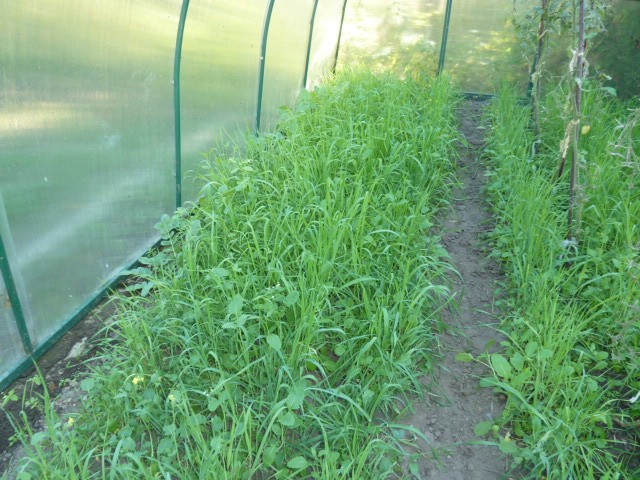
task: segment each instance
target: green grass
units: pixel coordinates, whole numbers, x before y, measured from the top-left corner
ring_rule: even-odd
[[[637,424],[640,417],[640,402],[629,402],[640,389],[640,325],[639,308],[640,190],[636,186],[640,166],[637,157],[623,158],[630,151],[620,142],[621,126],[629,117],[628,107],[593,88],[585,97],[585,123],[592,127],[582,140],[581,226],[578,232],[579,243],[574,249],[562,246],[567,234],[568,177],[555,180],[565,126],[562,91],[547,97],[541,154],[533,158],[530,110],[519,104],[513,93],[505,92],[491,106],[489,139],[486,153],[490,167],[488,193],[499,221],[492,235],[494,254],[502,260],[508,279],[509,300],[503,301],[504,319],[502,327],[509,337],[504,355],[490,358],[496,376],[482,382],[508,394],[508,401],[502,424],[516,440],[500,444],[531,472],[530,477],[555,479],[636,478],[640,473],[633,456],[638,454]],[[632,143],[638,152],[638,126]]]
[[[21,464],[21,478],[213,478],[217,479],[268,478],[368,479],[401,477],[400,458],[406,456],[405,445],[422,434],[393,421],[423,389],[420,376],[432,370],[438,352],[439,310],[453,299],[446,286],[447,256],[433,232],[434,215],[446,202],[452,181],[457,133],[454,116],[458,96],[446,78],[403,80],[359,71],[343,73],[312,93],[301,96],[295,109],[284,111],[277,132],[250,140],[247,151],[228,158],[212,154],[202,171],[207,183],[199,203],[159,222],[165,247],[144,260],[145,266],[134,272],[142,278],[131,297],[121,299],[122,308],[112,329],[119,335],[80,386],[87,392],[83,408],[69,419],[56,416],[47,399],[47,429],[35,434],[25,422],[14,419],[28,456]]]

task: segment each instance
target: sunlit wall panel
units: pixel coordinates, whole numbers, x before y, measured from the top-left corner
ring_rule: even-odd
[[[528,79],[528,68],[521,55],[513,26],[514,4],[513,0],[455,0],[453,4],[447,48],[445,70],[452,73],[464,92],[495,93],[505,81],[519,83],[524,94]]]
[[[203,154],[212,148],[241,141],[246,133],[253,129],[256,115],[260,45],[266,5],[266,0],[247,0],[240,2],[206,0],[191,2],[185,28],[182,56],[181,94],[182,112],[182,154],[184,178],[183,192],[186,200],[193,200],[198,193],[199,183],[194,181],[194,175],[203,159]]]
[[[163,212],[171,211],[174,205],[174,162],[172,78],[174,48],[181,0],[48,0],[4,1],[0,29],[0,181],[16,254],[12,265],[24,281],[29,323],[36,345],[43,342],[121,268],[141,254],[157,238],[153,226]]]
[[[311,47],[309,61],[309,67],[306,87],[309,89],[318,84],[326,74],[330,72],[334,65],[339,34],[342,11],[344,0],[320,0],[316,13]]]
[[[378,0],[349,0],[347,5],[340,49],[339,66],[363,63],[369,67],[387,69],[392,68],[397,74],[403,74],[407,68],[435,73],[437,65],[437,55],[441,40],[443,19],[446,8],[446,0],[410,0],[400,1]]]
[[[280,106],[293,104],[302,87],[313,4],[313,0],[276,0],[272,15],[266,54],[266,66],[264,78],[264,92],[262,102],[261,130],[267,131],[275,126],[279,115]]]

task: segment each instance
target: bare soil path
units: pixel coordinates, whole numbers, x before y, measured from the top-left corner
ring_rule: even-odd
[[[479,378],[488,374],[486,367],[476,362],[464,363],[455,360],[458,352],[469,352],[475,357],[494,350],[497,343],[504,339],[496,330],[497,324],[493,303],[496,284],[500,279],[500,270],[497,264],[489,258],[482,237],[492,226],[487,204],[483,200],[484,172],[478,158],[482,147],[484,135],[480,125],[484,102],[466,101],[459,108],[461,131],[466,139],[468,146],[461,146],[458,176],[462,184],[453,191],[454,202],[444,220],[443,243],[450,255],[453,264],[460,276],[451,278],[460,309],[445,313],[445,320],[453,329],[453,333],[446,333],[441,337],[445,353],[440,369],[435,396],[416,406],[415,413],[405,421],[420,429],[432,442],[432,448],[441,452],[441,466],[427,463],[420,466],[422,478],[438,480],[494,480],[506,478],[506,460],[497,447],[473,445],[468,443],[485,440],[474,435],[474,428],[479,422],[491,420],[499,416],[502,410],[502,401],[491,390],[479,387]]]

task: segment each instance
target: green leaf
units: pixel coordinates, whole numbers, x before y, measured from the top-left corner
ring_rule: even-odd
[[[48,434],[45,432],[37,432],[32,435],[30,442],[31,445],[36,445],[40,443],[48,437]]]
[[[283,425],[287,427],[292,427],[295,425],[296,421],[296,415],[291,412],[286,413],[286,414],[279,418],[279,422]]]
[[[4,394],[4,396],[0,397],[1,398],[0,405],[0,409],[4,409],[9,402],[15,402],[19,399],[17,395],[14,390],[10,390],[10,391]]]
[[[475,426],[474,431],[475,435],[479,436],[483,436],[490,432],[492,430],[493,424],[492,422],[488,421],[485,421],[481,422]]]
[[[158,455],[165,456],[174,454],[176,449],[175,446],[175,440],[172,438],[164,438],[159,441],[157,448]]]
[[[521,371],[523,369],[524,365],[524,358],[519,352],[515,352],[511,358],[510,359],[511,364],[517,371]]]
[[[208,402],[207,409],[211,412],[215,412],[222,403],[222,400],[217,396],[210,396],[208,400]]]
[[[243,307],[244,303],[244,299],[241,295],[237,294],[232,297],[232,298],[228,305],[227,310],[228,314],[232,315],[236,314],[236,315],[240,313]]]
[[[486,377],[481,379],[480,378],[479,385],[482,388],[496,387],[495,379]]]
[[[217,453],[221,450],[224,444],[223,438],[219,436],[215,436],[210,440],[209,445],[211,449],[212,450]],[[172,442],[175,443],[175,439],[171,439]]]
[[[600,360],[604,360],[608,359],[609,355],[608,352],[604,351],[597,351],[592,354],[594,355],[596,359]]]
[[[345,353],[347,349],[345,345],[341,343],[336,346],[333,351],[336,356],[341,357]]]
[[[303,405],[306,394],[306,390],[308,385],[305,380],[300,380],[293,386],[289,387],[289,394],[286,400],[287,406],[292,409],[299,409]]]
[[[308,467],[308,461],[302,456],[298,456],[296,457],[295,457],[287,463],[287,467],[291,469],[297,469],[295,470],[302,469]]]
[[[527,368],[512,377],[511,381],[510,381],[512,385],[516,387],[520,387],[522,385],[526,382],[529,381],[532,376],[532,372],[531,369]]]
[[[599,88],[604,91],[606,93],[614,97],[618,96],[617,95],[617,92],[615,88],[606,86],[601,87]]]
[[[282,344],[279,336],[275,334],[270,334],[266,336],[266,341],[269,346],[275,350],[279,352],[281,351]]]
[[[541,360],[545,360],[549,359],[553,357],[553,351],[549,349],[543,348],[539,351],[539,359]]]
[[[80,384],[81,389],[88,392],[94,388],[95,384],[95,380],[91,378],[88,378],[83,380]]]
[[[508,454],[514,454],[519,452],[519,448],[516,444],[515,442],[509,440],[503,439],[502,439],[499,444],[499,448],[503,453]]]
[[[140,295],[143,297],[149,296],[148,295],[151,290],[155,285],[153,282],[144,282],[142,285],[142,287]]]
[[[525,350],[526,356],[533,357],[537,350],[538,350],[538,346],[537,342],[530,342],[526,345]]]
[[[299,302],[300,294],[297,290],[291,290],[293,291],[289,292],[287,296],[285,297],[284,302],[287,306],[292,306]]]
[[[210,274],[222,278],[227,277],[229,274],[228,270],[225,269],[221,267],[216,267],[211,270]]]
[[[512,368],[509,362],[502,355],[498,354],[491,354],[491,363],[497,375],[502,378],[506,379],[510,377],[512,372]]]
[[[275,445],[270,445],[265,448],[263,455],[263,462],[265,466],[269,466],[273,464],[275,462],[278,450],[278,447]]]
[[[472,354],[467,352],[458,352],[455,357],[455,360],[459,362],[467,363],[471,362],[475,359],[474,358]]]
[[[596,363],[593,367],[594,370],[604,370],[608,366],[608,362],[604,361],[603,361]]]

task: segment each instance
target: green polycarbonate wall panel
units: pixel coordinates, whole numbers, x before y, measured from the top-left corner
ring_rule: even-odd
[[[309,68],[306,88],[310,89],[321,81],[323,77],[331,71],[334,65],[342,12],[344,0],[320,0],[316,14],[310,53],[309,60]]]
[[[393,1],[385,0],[350,0],[347,4],[338,65],[346,66],[356,63],[364,63],[371,67],[393,67],[397,73],[403,73],[407,67],[422,69],[434,73],[437,66],[437,56],[441,41],[443,20],[446,7],[446,0],[434,0],[430,1],[420,0]]]
[[[445,70],[451,72],[462,89],[468,92],[495,93],[505,81],[519,83],[524,94],[528,80],[528,69],[519,49],[513,26],[514,0],[454,0],[448,39]]]
[[[260,47],[266,2],[262,0],[246,0],[239,2],[217,1],[213,0],[197,1],[191,0],[185,29],[182,56],[181,80],[182,128],[182,155],[184,178],[183,190],[185,200],[192,200],[197,196],[200,186],[193,176],[203,159],[203,154],[212,148],[242,140],[243,136],[254,127],[257,104]]]
[[[306,60],[310,24],[313,5],[313,0],[276,0],[272,15],[266,54],[266,65],[264,79],[264,89],[262,105],[261,130],[268,131],[274,127],[278,119],[280,107],[284,105],[292,105],[301,90]]]
[[[0,24],[0,187],[4,199],[15,256],[11,259],[13,272],[23,280],[25,314],[35,345],[41,344],[110,279],[148,248],[157,236],[153,226],[163,212],[171,211],[174,205],[174,161],[172,79],[174,47],[181,1],[119,0],[18,0],[4,2]]]

